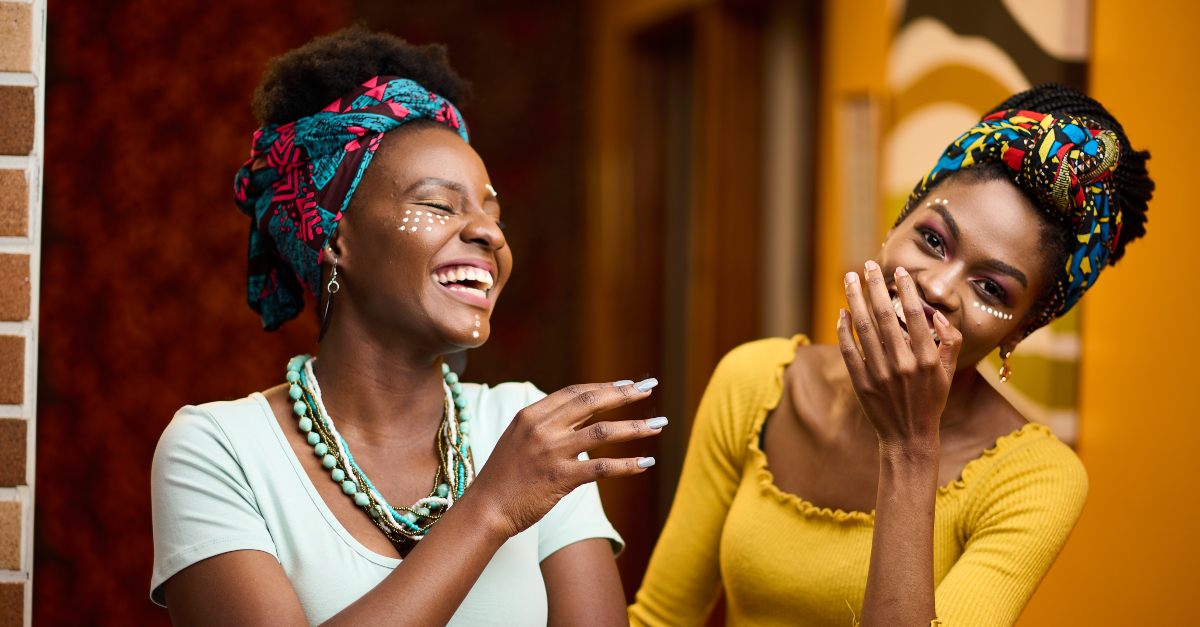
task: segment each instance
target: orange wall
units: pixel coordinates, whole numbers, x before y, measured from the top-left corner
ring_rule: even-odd
[[[1092,94],[1119,117],[1136,147],[1153,151],[1150,170],[1159,187],[1150,206],[1148,236],[1130,247],[1126,260],[1108,270],[1086,298],[1083,320],[1080,454],[1092,482],[1087,507],[1075,533],[1021,621],[1021,627],[1073,625],[1197,624],[1193,595],[1200,583],[1200,475],[1195,466],[1200,438],[1200,403],[1195,395],[1200,357],[1200,336],[1191,324],[1200,308],[1200,295],[1189,275],[1195,266],[1195,225],[1200,212],[1192,192],[1197,184],[1195,135],[1184,116],[1192,116],[1200,104],[1200,42],[1193,30],[1200,24],[1200,4],[1189,0],[1095,0],[1094,47],[1091,78]]]

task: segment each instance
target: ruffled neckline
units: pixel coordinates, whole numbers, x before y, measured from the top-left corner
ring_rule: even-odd
[[[855,523],[870,526],[874,524],[875,512],[847,511],[840,509],[822,508],[796,495],[785,492],[775,485],[773,473],[767,468],[767,458],[759,443],[766,416],[777,407],[782,398],[783,386],[782,376],[785,368],[793,362],[798,346],[811,344],[808,338],[802,335],[792,337],[790,357],[776,366],[773,376],[772,386],[766,395],[748,439],[748,448],[762,493],[771,496],[784,506],[793,507],[805,518],[816,518],[838,523]],[[998,438],[993,446],[965,465],[959,479],[937,489],[936,499],[941,499],[966,489],[978,476],[986,471],[988,461],[1004,450],[1011,449],[1028,436],[1037,434],[1054,439],[1049,427],[1036,423],[1030,422],[1020,428]]]

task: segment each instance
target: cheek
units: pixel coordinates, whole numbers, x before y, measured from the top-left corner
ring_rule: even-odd
[[[406,210],[404,215],[400,220],[399,231],[412,235],[423,234],[431,234],[452,226],[455,219],[454,216],[444,216],[420,210]]]

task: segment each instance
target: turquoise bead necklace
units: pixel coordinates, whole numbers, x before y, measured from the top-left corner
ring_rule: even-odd
[[[294,402],[293,409],[298,418],[298,426],[335,483],[339,483],[344,493],[369,515],[374,524],[405,554],[460,497],[475,476],[470,448],[471,413],[462,394],[463,388],[456,375],[443,363],[445,401],[443,418],[437,434],[439,465],[430,494],[408,507],[395,508],[388,503],[358,466],[324,406],[320,388],[312,369],[314,358],[307,354],[293,357],[286,366],[290,397]]]

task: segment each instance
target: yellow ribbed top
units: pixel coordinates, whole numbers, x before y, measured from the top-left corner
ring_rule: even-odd
[[[776,487],[758,442],[764,419],[781,399],[783,372],[805,337],[755,341],[731,351],[719,364],[701,401],[674,503],[629,616],[633,626],[701,625],[722,586],[727,594],[727,625],[850,627],[860,615],[868,572],[874,514],[819,508]],[[934,559],[937,615],[946,627],[1012,626],[1066,541],[1084,506],[1088,487],[1085,469],[1073,452],[1041,425],[1029,424],[1003,438],[964,468],[960,480],[938,489],[935,508]]]

